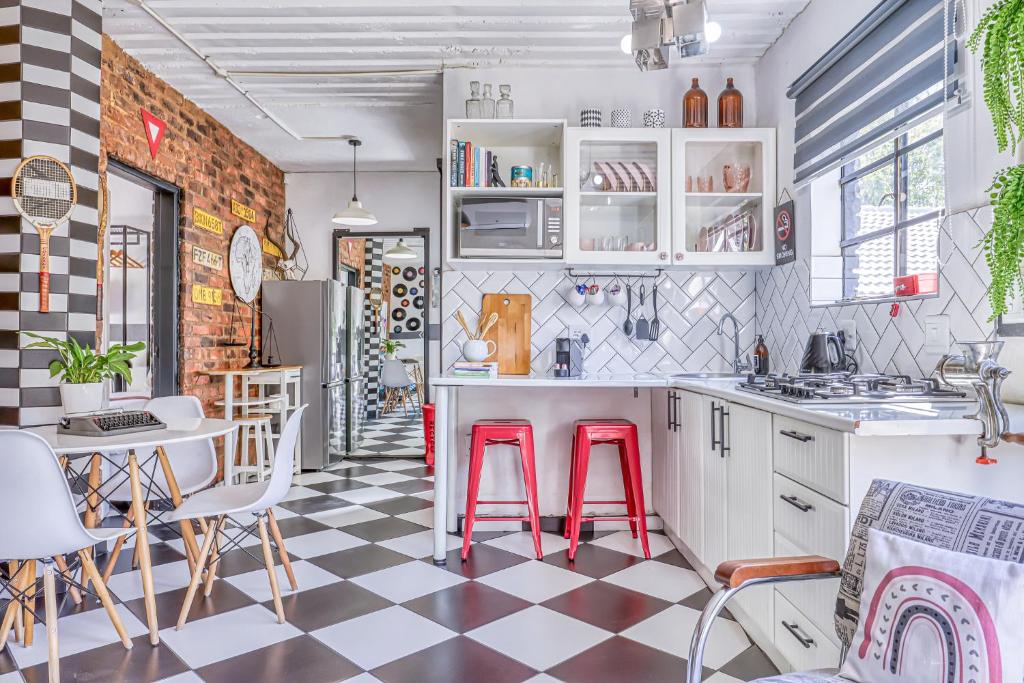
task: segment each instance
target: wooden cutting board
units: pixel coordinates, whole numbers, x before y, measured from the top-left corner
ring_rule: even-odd
[[[499,374],[526,375],[531,372],[531,344],[532,296],[527,294],[511,294],[493,293],[483,295],[481,319],[487,319],[492,312],[499,315],[498,321],[483,338],[494,341],[497,346],[496,359],[499,362]]]

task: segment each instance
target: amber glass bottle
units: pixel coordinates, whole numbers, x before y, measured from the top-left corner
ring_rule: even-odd
[[[763,335],[759,335],[755,349],[754,356],[754,372],[758,375],[767,375],[769,371],[769,350],[763,339]]]
[[[733,77],[727,78],[727,86],[718,97],[718,125],[722,128],[743,128],[743,97],[741,92],[734,87]]]
[[[693,78],[691,88],[685,94],[683,100],[684,119],[683,123],[684,127],[691,128],[704,128],[708,127],[708,98],[706,93],[700,88],[698,78]]]

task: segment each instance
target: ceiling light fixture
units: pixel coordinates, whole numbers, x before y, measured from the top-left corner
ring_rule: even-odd
[[[713,43],[720,39],[722,34],[722,27],[717,21],[709,21],[705,23],[705,36],[708,43]]]
[[[420,257],[415,251],[408,247],[401,237],[397,244],[386,251],[383,256],[385,260],[415,260]]]
[[[357,175],[356,156],[356,150],[362,143],[357,139],[351,139],[347,141],[353,147],[353,195],[346,208],[333,216],[332,222],[337,224],[353,226],[370,226],[378,223],[376,216],[362,207],[362,203],[358,200],[356,192]]]

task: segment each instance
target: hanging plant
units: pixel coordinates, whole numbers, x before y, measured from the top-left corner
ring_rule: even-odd
[[[1015,150],[1024,133],[1024,0],[998,0],[985,12],[967,43],[972,52],[977,53],[982,46],[981,61],[983,76],[983,97],[991,114],[999,151]]]
[[[991,275],[989,298],[992,310],[992,320],[1007,311],[1007,301],[1024,292],[1024,279],[1021,272],[1020,262],[1024,255],[1024,164],[1005,169],[998,174],[990,190],[990,195],[993,208],[993,223],[983,240],[986,261]]]

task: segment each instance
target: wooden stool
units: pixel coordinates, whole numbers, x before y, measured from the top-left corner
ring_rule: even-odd
[[[225,481],[230,484],[234,483],[232,478],[237,474],[242,475],[243,483],[247,474],[256,474],[256,481],[263,481],[268,474],[274,452],[273,436],[271,427],[272,415],[266,414],[250,414],[245,416],[233,419],[239,426],[238,450],[239,464],[229,472],[227,462],[225,462]],[[250,460],[249,440],[251,436],[254,443],[256,462],[252,464],[247,464]],[[234,457],[229,458],[233,466]]]

